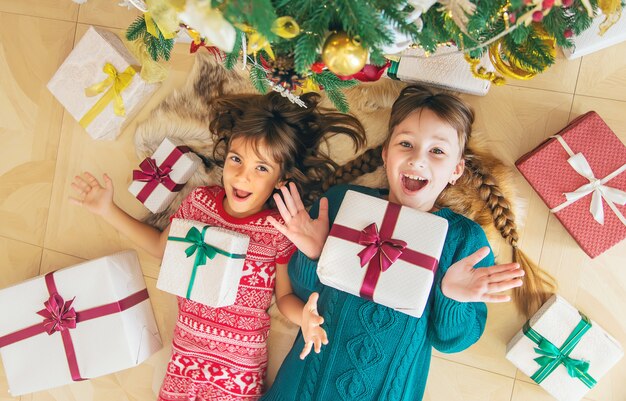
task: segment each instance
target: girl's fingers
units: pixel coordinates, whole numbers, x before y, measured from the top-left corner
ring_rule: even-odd
[[[519,270],[518,269],[523,271],[518,263],[506,263],[508,264],[504,264],[491,266],[487,268],[481,268],[481,269],[486,275],[493,276],[499,273],[511,271],[515,270]]]
[[[465,261],[473,266],[474,266],[478,263],[488,255],[490,251],[488,246],[487,248],[486,246],[481,248],[472,254],[464,258]]]
[[[498,293],[509,290],[513,288],[519,287],[523,285],[523,281],[517,278],[496,283],[489,283],[487,293],[490,294]]]
[[[496,283],[523,277],[525,274],[524,270],[520,268],[516,268],[516,269],[499,272],[494,274],[494,273],[489,274],[488,277],[490,283]]]
[[[80,187],[82,191],[85,191],[90,188],[89,184],[80,176],[75,176],[74,180],[72,184],[77,186]]]
[[[74,182],[71,185],[71,186],[75,191],[84,196],[87,194],[87,188],[78,184]]]
[[[279,194],[274,194],[274,199],[278,210],[287,225],[291,221],[291,217],[292,217],[284,203],[282,199]]]
[[[291,216],[295,216],[298,212],[296,205],[292,196],[287,188],[288,187],[282,186],[280,189],[283,195],[283,198],[286,205],[291,215]]]
[[[306,342],[304,347],[301,353],[300,354],[300,359],[303,360],[309,354],[311,350],[313,345],[313,341],[308,341],[310,342]]]
[[[290,181],[289,185],[290,191],[295,203],[296,207],[298,211],[301,211],[305,210],[304,206],[298,191],[296,184]]]
[[[99,187],[99,183],[98,181],[92,174],[88,172],[84,172],[84,176],[88,179],[86,180],[90,185],[94,186],[98,185]]]
[[[286,236],[287,230],[287,228],[276,220],[271,216],[268,216],[267,220],[282,234]]]
[[[482,302],[498,303],[509,302],[511,298],[511,297],[507,295],[495,294],[485,294],[481,299]]]
[[[314,346],[315,352],[319,354],[321,350],[321,339],[317,336],[315,336],[314,339]]]
[[[322,197],[319,203],[319,207],[318,220],[327,221],[328,221],[328,200],[326,197]]]

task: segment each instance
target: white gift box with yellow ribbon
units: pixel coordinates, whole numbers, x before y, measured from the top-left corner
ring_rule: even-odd
[[[102,140],[114,140],[125,124],[130,121],[160,84],[148,84],[139,75],[140,67],[137,61],[114,33],[100,28],[90,27],[52,78],[47,86],[50,91],[87,132],[92,138]]]

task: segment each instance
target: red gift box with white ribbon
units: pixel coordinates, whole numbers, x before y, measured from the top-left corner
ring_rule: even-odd
[[[557,134],[549,138],[532,151],[521,157],[516,163],[518,169],[587,255],[593,259],[626,238],[626,147],[596,112],[590,111],[574,120]]]

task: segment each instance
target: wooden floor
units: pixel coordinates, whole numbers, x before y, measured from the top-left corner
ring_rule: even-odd
[[[80,6],[68,0],[0,0],[0,288],[55,269],[131,247],[131,243],[102,221],[68,202],[72,177],[86,168],[98,174],[109,172],[117,186],[116,201],[137,217],[146,212],[125,188],[131,171],[137,164],[133,143],[134,127],[171,91],[182,84],[193,63],[185,45],[176,45],[169,78],[141,113],[115,142],[95,142],[88,136],[46,89],[46,83],[90,24],[117,30],[127,27],[137,14],[116,5],[117,0],[92,0]],[[548,72],[529,82],[511,82],[505,87],[493,87],[485,98],[466,96],[478,112],[477,129],[486,133],[494,151],[510,164],[577,116],[595,109],[626,143],[626,43],[568,62],[560,53],[558,63]],[[516,179],[522,196],[527,202],[521,248],[559,279],[561,295],[580,308],[622,343],[626,345],[626,241],[592,261],[588,258],[518,173]],[[504,358],[505,344],[523,324],[510,305],[490,306],[486,333],[477,345],[462,353],[453,355],[434,354],[425,399],[432,401],[541,401],[552,399]],[[23,401],[153,400],[163,374],[169,350],[165,348],[139,367],[106,377],[21,397]],[[176,310],[174,297],[154,289],[159,266],[158,261],[140,252],[141,261],[164,343],[170,343]],[[623,359],[587,396],[588,401],[626,401],[626,359]],[[8,394],[4,370],[0,366],[0,400],[17,400]],[[288,348],[289,335],[274,339],[275,347]]]

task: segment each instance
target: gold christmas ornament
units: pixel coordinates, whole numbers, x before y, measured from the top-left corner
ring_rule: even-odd
[[[322,53],[322,60],[326,65],[330,71],[336,74],[345,76],[354,74],[358,72],[365,66],[368,56],[368,51],[362,45],[358,38],[352,38],[345,32],[336,32],[328,36],[323,46]]]
[[[273,23],[271,30],[276,34],[281,37],[287,39],[291,39],[297,36],[300,32],[300,28],[294,18],[289,16],[285,16],[277,18]]]
[[[464,58],[470,65],[472,73],[476,78],[482,79],[490,81],[495,85],[500,86],[505,84],[506,82],[505,78],[496,74],[496,73],[491,71],[487,71],[485,67],[479,65],[481,60],[474,58],[472,58],[469,54],[465,53]]]
[[[522,80],[528,80],[545,71],[550,66],[546,65],[541,69],[537,70],[531,70],[519,64],[511,54],[501,40],[499,40],[489,47],[489,55],[493,66],[499,73],[507,77]],[[541,38],[545,45],[547,45],[553,58],[556,57],[556,40],[544,31],[539,37]]]

